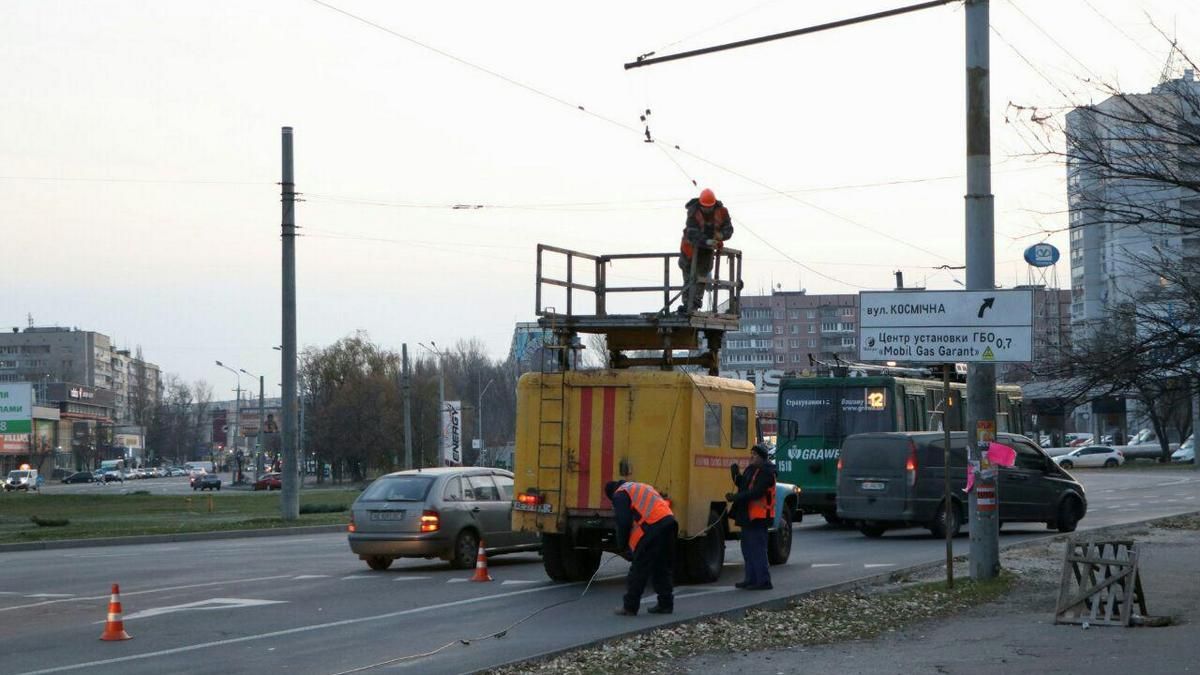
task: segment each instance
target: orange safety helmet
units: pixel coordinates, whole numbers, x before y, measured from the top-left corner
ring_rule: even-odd
[[[700,205],[706,207],[713,207],[716,203],[717,200],[713,191],[709,188],[705,188],[700,192],[699,201]]]

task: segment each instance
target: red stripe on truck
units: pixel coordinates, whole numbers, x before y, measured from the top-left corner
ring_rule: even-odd
[[[580,470],[578,479],[576,507],[587,507],[589,498],[592,427],[592,401],[593,387],[581,388],[580,395],[579,458]]]

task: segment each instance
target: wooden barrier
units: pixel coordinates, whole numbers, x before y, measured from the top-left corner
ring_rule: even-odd
[[[1055,624],[1083,624],[1103,626],[1129,626],[1134,624],[1135,606],[1139,616],[1144,617],[1148,613],[1138,571],[1138,550],[1135,542],[1128,540],[1107,540],[1073,539],[1066,544],[1060,590],[1055,617]]]

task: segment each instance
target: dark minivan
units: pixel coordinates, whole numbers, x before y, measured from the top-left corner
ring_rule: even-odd
[[[936,537],[944,537],[948,528],[953,536],[967,519],[966,468],[967,432],[951,432],[951,508],[947,518],[944,499],[944,432],[890,432],[858,434],[847,437],[842,446],[838,469],[837,514],[843,520],[856,522],[861,532],[869,537],[879,537],[889,528],[919,526],[928,528]],[[1000,522],[1042,522],[1062,532],[1072,532],[1086,513],[1087,503],[1084,488],[1065,470],[1056,465],[1044,451],[1028,438],[1015,434],[999,433],[996,442],[1016,449],[1015,466],[1000,469],[998,485]]]

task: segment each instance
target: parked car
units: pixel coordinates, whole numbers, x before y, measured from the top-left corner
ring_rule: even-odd
[[[61,479],[61,482],[65,484],[84,483],[91,483],[96,481],[97,477],[90,471],[80,471],[71,474]]]
[[[280,474],[276,473],[266,473],[259,478],[252,486],[254,491],[263,490],[281,490],[281,485]]]
[[[1091,444],[1093,441],[1093,434],[1082,434],[1076,433],[1074,434],[1067,434],[1068,443],[1067,444],[1068,447],[1079,447]]]
[[[1195,463],[1195,437],[1192,435],[1186,439],[1176,451],[1172,454],[1171,459],[1173,463]]]
[[[381,477],[367,487],[352,505],[348,536],[349,548],[373,570],[385,570],[399,557],[439,557],[457,568],[469,568],[475,564],[479,545],[482,540],[489,555],[540,549],[540,539],[536,533],[514,532],[512,527],[513,473],[499,469],[472,467],[446,467],[398,472]]]
[[[181,467],[170,467],[168,470],[168,476],[173,477],[187,476],[188,472]]]
[[[114,469],[101,472],[102,479],[104,483],[113,482],[124,482],[125,479],[125,475],[123,471]]]
[[[221,488],[221,478],[216,474],[203,473],[193,476],[190,485],[193,490],[210,490],[214,489],[219,491]]]
[[[1054,461],[1064,469],[1070,469],[1076,467],[1096,467],[1115,468],[1125,463],[1125,456],[1123,452],[1110,446],[1098,445],[1089,445],[1074,450],[1064,455],[1054,457]]]
[[[944,496],[945,466],[943,432],[890,432],[857,434],[847,437],[842,445],[838,471],[837,514],[843,520],[857,522],[862,533],[870,537],[879,537],[889,528],[915,526],[927,527],[938,538],[944,537],[947,531],[953,536],[968,519],[967,498],[965,493],[967,433],[951,432],[951,503],[948,509]],[[1084,488],[1030,439],[1020,435],[1000,433],[996,441],[1016,450],[1015,466],[998,469],[999,522],[1042,522],[1062,532],[1072,532],[1086,513],[1087,503]]]

